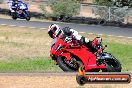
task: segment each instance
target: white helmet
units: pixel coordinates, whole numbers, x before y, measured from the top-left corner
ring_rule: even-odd
[[[59,25],[55,24],[51,24],[48,28],[48,33],[51,38],[56,38],[61,31]]]

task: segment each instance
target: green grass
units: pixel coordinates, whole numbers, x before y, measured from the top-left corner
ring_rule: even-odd
[[[24,58],[19,59],[21,58],[17,59],[19,58],[8,60],[10,61],[0,61],[0,72],[57,72],[61,71],[58,66],[56,66],[54,62],[50,59],[48,58],[39,57],[37,58],[26,58],[22,59]]]
[[[131,44],[127,44],[113,43],[108,43],[108,48],[105,50],[111,53],[120,61],[122,65],[123,71],[132,71],[132,45]]]
[[[14,57],[10,58],[10,60],[6,61],[8,60],[4,61],[5,60],[0,61],[0,72],[59,72],[62,70],[57,66],[56,66],[54,62],[49,58],[47,57],[48,58],[43,57],[29,58],[12,58]],[[132,45],[116,43],[107,43],[108,47],[107,47],[106,51],[111,53],[121,62],[123,69],[123,71],[132,71],[132,66],[131,68],[132,62]]]

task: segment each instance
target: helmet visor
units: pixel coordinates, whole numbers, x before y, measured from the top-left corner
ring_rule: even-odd
[[[52,30],[48,32],[48,33],[51,38],[55,38],[55,30]]]

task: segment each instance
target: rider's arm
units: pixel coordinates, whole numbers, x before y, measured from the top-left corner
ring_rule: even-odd
[[[62,33],[65,35],[70,36],[72,36],[76,39],[83,44],[84,43],[88,43],[89,41],[90,40],[78,34],[79,33],[75,30],[70,28],[70,27],[66,27],[62,29]]]
[[[78,40],[80,40],[82,36],[78,34],[78,32],[76,30],[72,29],[69,30],[71,31],[73,36]]]
[[[64,27],[62,30],[62,32],[64,35],[71,36],[72,32],[72,31],[69,30],[72,29],[68,27]]]
[[[67,36],[74,36],[76,38],[74,39],[80,40],[82,36],[77,34],[79,33],[73,29],[69,28],[71,27],[66,27],[62,29],[62,33]]]

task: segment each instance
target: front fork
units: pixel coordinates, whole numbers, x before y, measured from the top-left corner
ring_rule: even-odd
[[[23,13],[23,15],[26,19],[27,15],[27,10],[24,10]]]

